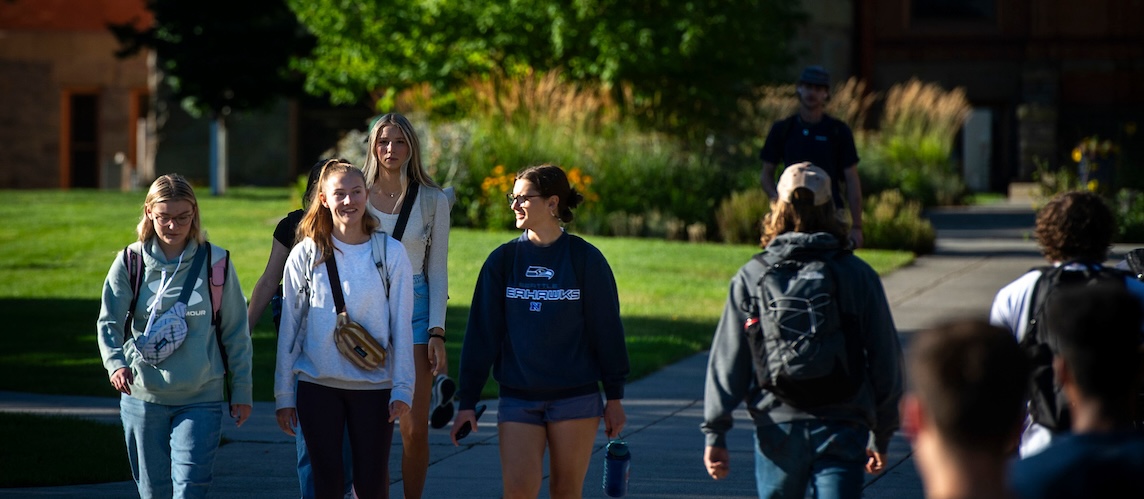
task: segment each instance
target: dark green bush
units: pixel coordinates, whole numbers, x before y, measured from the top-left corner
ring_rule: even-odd
[[[769,200],[760,188],[750,188],[733,193],[721,202],[716,213],[716,222],[722,241],[733,244],[749,243],[756,244],[760,241],[761,233],[761,222],[763,217],[769,210]]]
[[[932,253],[935,247],[936,234],[930,222],[921,216],[921,205],[915,201],[906,201],[900,191],[891,189],[866,198],[864,204],[863,228],[864,248],[906,250],[919,254]]]

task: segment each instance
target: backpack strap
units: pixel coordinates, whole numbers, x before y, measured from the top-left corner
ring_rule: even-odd
[[[1144,280],[1144,248],[1137,248],[1130,251],[1126,254],[1126,260],[1129,268],[1138,280]]]
[[[124,265],[128,272],[128,277],[132,292],[132,296],[129,309],[127,313],[124,325],[124,345],[131,336],[130,332],[131,330],[135,309],[137,305],[144,272],[143,263],[141,254],[131,249],[129,245],[124,248],[122,256]]]
[[[576,276],[578,285],[584,286],[584,269],[586,265],[587,243],[583,238],[569,233],[570,239],[570,248],[571,256],[574,272]]]
[[[782,120],[776,122],[775,127],[781,127],[778,144],[779,146],[778,154],[779,162],[786,166],[785,155],[785,150],[786,144],[794,128],[794,121],[797,117],[797,113],[795,113]]]
[[[1026,347],[1033,345],[1039,340],[1039,322],[1038,317],[1046,299],[1050,286],[1046,284],[1052,279],[1051,274],[1061,271],[1062,266],[1040,266],[1029,269],[1040,271],[1040,275],[1034,283],[1027,308],[1025,332],[1020,341],[1021,346]]]
[[[509,277],[512,275],[513,267],[517,250],[517,246],[519,243],[519,239],[515,239],[504,244],[502,254],[502,275],[507,286]]]
[[[228,249],[224,257],[211,265],[208,278],[212,311],[212,318],[211,322],[213,326],[217,345],[220,351],[224,370],[224,392],[229,406],[232,399],[229,382],[230,378],[229,359],[222,338],[221,313],[221,307],[223,287],[229,270],[230,253]],[[208,241],[206,245],[207,261],[211,260],[212,246]]]

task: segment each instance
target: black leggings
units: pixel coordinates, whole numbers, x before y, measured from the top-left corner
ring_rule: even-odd
[[[353,483],[357,498],[368,499],[389,497],[389,457],[394,425],[390,423],[388,405],[392,390],[346,390],[300,381],[297,390],[297,413],[311,461],[316,497],[320,499],[341,499],[344,494],[342,451],[344,432],[348,427],[352,455]]]

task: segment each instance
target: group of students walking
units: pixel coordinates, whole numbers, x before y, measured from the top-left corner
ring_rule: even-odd
[[[610,438],[618,438],[627,419],[621,402],[629,366],[614,275],[598,249],[563,229],[582,199],[559,166],[544,164],[520,170],[508,199],[522,235],[494,250],[481,269],[462,349],[459,387],[447,375],[445,313],[450,198],[424,171],[418,138],[406,117],[387,113],[371,126],[368,158],[361,168],[341,159],[325,160],[314,166],[302,209],[287,215],[277,227],[268,264],[247,305],[234,271],[226,251],[214,246],[212,262],[200,262],[209,248],[193,189],[183,177],[170,173],[155,180],[145,200],[136,241],[112,262],[105,284],[97,330],[101,354],[113,388],[120,392],[129,461],[141,497],[205,497],[221,432],[221,402],[228,401],[237,426],[249,417],[252,405],[250,328],[272,303],[278,335],[274,389],[278,426],[298,439],[300,493],[304,498],[389,497],[389,456],[395,422],[401,429],[404,496],[421,498],[428,468],[428,426],[444,427],[451,416],[453,441],[478,428],[476,407],[490,371],[501,387],[497,423],[506,497],[535,497],[540,491],[547,452],[552,497],[579,497],[601,419]],[[128,252],[142,255],[141,263],[132,271]],[[162,359],[150,354],[151,349],[168,352]]]
[[[133,243],[111,262],[97,325],[101,355],[112,386],[119,392],[130,465],[141,497],[202,497],[209,488],[225,400],[237,426],[251,415],[251,327],[273,302],[278,339],[274,391],[278,426],[297,439],[300,488],[303,497],[387,497],[393,425],[401,427],[404,497],[421,497],[428,468],[428,429],[452,422],[452,441],[479,429],[481,392],[491,372],[500,387],[497,420],[504,497],[535,497],[540,493],[547,451],[551,497],[580,497],[600,421],[608,438],[619,438],[627,420],[622,402],[629,365],[616,283],[608,262],[597,248],[563,229],[583,199],[560,167],[547,164],[523,168],[506,199],[522,234],[492,251],[479,272],[462,347],[458,384],[447,376],[445,316],[450,199],[423,168],[418,137],[405,117],[387,113],[371,126],[368,157],[361,169],[340,158],[315,164],[302,209],[288,214],[277,227],[267,267],[247,304],[226,251],[207,242],[193,190],[179,175],[164,175],[151,184]],[[917,333],[906,358],[878,274],[852,251],[863,244],[853,137],[824,124],[829,78],[813,66],[800,79],[800,114],[774,126],[764,149],[763,187],[772,200],[762,224],[761,251],[732,277],[725,307],[712,340],[704,394],[704,470],[717,481],[731,472],[726,439],[738,404],[745,403],[755,428],[754,469],[759,497],[862,497],[863,474],[883,472],[890,438],[905,424],[929,497],[1058,497],[1062,491],[1094,491],[1110,483],[1143,495],[1144,444],[1133,428],[1139,376],[1144,284],[1123,274],[1119,285],[1065,286],[1050,296],[1062,274],[1078,273],[1085,284],[1104,267],[1115,221],[1098,195],[1077,192],[1060,195],[1038,212],[1036,236],[1051,265],[1032,270],[998,292],[988,321],[965,319]],[[1037,398],[1054,407],[1054,423],[1038,418]],[[1037,369],[1049,369],[1049,385],[1034,382]],[[795,159],[814,150],[823,165]],[[773,161],[787,164],[775,182]]]

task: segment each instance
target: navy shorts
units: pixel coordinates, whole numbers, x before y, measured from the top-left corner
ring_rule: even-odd
[[[513,422],[543,426],[547,423],[571,420],[602,417],[604,407],[601,394],[596,393],[549,401],[533,401],[509,397],[500,397],[498,408],[498,423]]]

